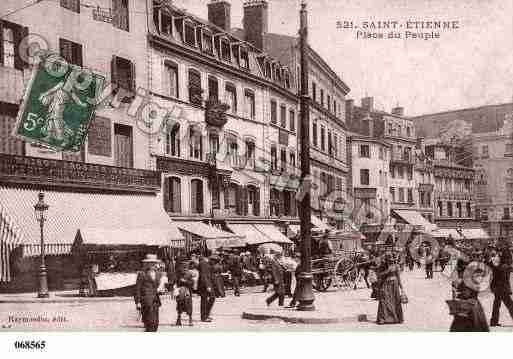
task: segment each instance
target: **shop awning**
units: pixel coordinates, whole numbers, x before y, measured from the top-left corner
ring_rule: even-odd
[[[439,228],[429,234],[433,236],[433,237],[438,238],[447,238],[450,236],[455,240],[459,240],[463,238],[461,236],[455,228]]]
[[[45,191],[45,201],[49,206],[47,217],[44,228],[46,255],[69,254],[78,229],[95,228],[104,230],[139,231],[153,230],[158,232],[165,231],[170,241],[183,240],[183,236],[164,210],[159,198],[153,194],[117,194],[50,191]],[[24,256],[34,256],[40,254],[40,228],[34,216],[34,205],[37,201],[39,191],[33,189],[8,187],[0,186],[0,221],[2,228],[0,239],[3,248],[8,247],[22,246]],[[114,243],[119,239],[113,236],[108,239]],[[116,236],[124,236],[122,232],[116,232]],[[10,280],[4,275],[0,280]],[[2,261],[4,267],[8,261]],[[154,241],[148,237],[147,242]]]
[[[236,235],[244,236],[246,245],[257,245],[259,244],[274,242],[274,240],[266,235],[255,227],[253,224],[241,224],[227,223],[229,229],[233,231]]]
[[[462,231],[463,237],[466,239],[487,239],[491,238],[489,236],[484,229],[480,228],[463,228]]]
[[[332,227],[327,224],[317,217],[313,215],[311,217],[311,222],[314,227],[316,227],[321,230],[329,230],[333,229]]]
[[[275,225],[271,224],[254,224],[255,228],[273,241],[271,242],[282,244],[292,244],[293,242],[286,237]]]
[[[82,228],[77,231],[75,245],[114,246],[136,246],[141,245],[165,247],[176,244],[176,241],[181,241],[183,237],[178,238],[173,229],[155,229],[149,228],[127,229],[115,229],[93,228]]]
[[[193,234],[205,240],[207,248],[212,249],[224,247],[240,247],[245,246],[245,240],[243,236],[227,232],[199,221],[181,222],[176,222],[177,227],[183,231]]]
[[[436,225],[431,223],[420,214],[419,212],[411,210],[394,210],[392,211],[408,223],[415,226],[421,226],[425,232],[429,233],[437,229]]]

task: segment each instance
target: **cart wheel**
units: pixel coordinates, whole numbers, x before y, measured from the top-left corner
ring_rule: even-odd
[[[313,287],[318,291],[323,292],[327,290],[331,285],[332,283],[332,279],[330,276],[323,274],[317,274],[319,275],[314,275],[313,282]]]
[[[336,264],[333,271],[333,276],[335,279],[337,288],[339,289],[344,287],[348,287],[353,288],[354,286],[354,281],[355,280],[351,281],[351,271],[354,266],[353,261],[347,258],[341,258]]]

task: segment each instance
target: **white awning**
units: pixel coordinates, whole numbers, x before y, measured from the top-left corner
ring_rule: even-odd
[[[269,238],[259,231],[251,224],[234,224],[228,223],[227,225],[234,233],[244,237],[245,239],[245,243],[249,245],[254,245],[271,242],[270,238]]]
[[[176,222],[179,229],[205,239],[207,248],[214,249],[224,247],[240,247],[245,246],[245,238],[241,235],[235,234],[224,231],[217,228],[198,221],[193,222]]]
[[[480,228],[463,228],[462,231],[463,237],[466,239],[487,239],[491,238],[489,236],[484,229]]]
[[[255,228],[261,232],[266,236],[271,239],[271,242],[275,243],[286,244],[290,244],[294,243],[290,240],[283,234],[280,231],[275,225],[271,224],[254,224]]]
[[[125,229],[83,228],[77,231],[76,245],[105,245],[110,246],[123,245],[127,246],[132,245],[142,245],[163,247],[172,245],[176,240],[183,240],[183,236],[174,229],[151,229],[153,228]]]
[[[329,230],[333,229],[332,227],[327,224],[317,217],[313,215],[311,217],[311,221],[312,225],[322,230]]]
[[[455,228],[438,228],[438,229],[430,233],[430,235],[436,238],[447,238],[450,236],[455,240],[459,240],[463,238],[461,236]]]
[[[393,210],[395,213],[408,223],[415,226],[421,226],[425,232],[430,233],[438,228],[436,225],[431,223],[420,214],[419,212],[411,210]]]

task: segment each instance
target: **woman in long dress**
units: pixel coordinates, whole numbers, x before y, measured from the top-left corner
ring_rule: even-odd
[[[469,287],[463,279],[467,263],[460,259],[456,265],[456,277],[453,281],[453,297],[455,301],[466,305],[461,305],[451,313],[454,317],[453,321],[450,328],[450,332],[489,332],[489,326],[482,306],[478,298],[478,290]],[[468,274],[476,277],[483,276],[484,274],[479,268]],[[471,279],[467,278],[467,284]]]
[[[394,262],[392,254],[390,253],[385,254],[383,262],[378,271],[379,289],[379,300],[377,318],[377,324],[396,324],[403,323],[404,319],[401,301],[401,293],[403,290],[400,275],[400,267]]]

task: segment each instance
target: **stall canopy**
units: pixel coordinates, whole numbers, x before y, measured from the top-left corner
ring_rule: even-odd
[[[245,238],[241,235],[233,234],[219,229],[201,222],[195,221],[197,222],[175,222],[179,229],[187,233],[190,233],[205,240],[206,245],[208,249],[212,249],[224,247],[241,247],[245,245]]]
[[[270,243],[291,244],[292,242],[281,233],[274,225],[268,224],[239,224],[229,223],[228,226],[230,230],[239,235],[244,236],[246,245],[256,245],[264,243]]]
[[[177,237],[174,229],[116,229],[93,228],[78,229],[74,245],[78,246],[83,245],[88,246],[92,245],[97,246],[137,246],[141,245],[165,247],[172,245],[172,239]]]
[[[421,226],[425,232],[429,233],[437,229],[436,225],[431,223],[420,214],[419,212],[411,210],[393,210],[394,214],[395,213],[405,221],[410,224],[416,226]]]
[[[457,240],[463,239],[463,238],[458,232],[455,228],[438,228],[438,229],[430,233],[433,237],[438,238],[447,238],[451,235],[452,239]]]
[[[328,230],[332,230],[333,228],[327,224],[325,223],[317,217],[313,215],[311,217],[311,224],[316,228],[323,231]],[[290,231],[291,231],[293,235],[296,235],[300,233],[300,225],[289,225],[288,227]]]
[[[489,236],[484,229],[480,228],[463,228],[462,231],[463,237],[466,239],[473,239],[471,240],[478,239],[487,239],[491,238]]]
[[[94,228],[106,230],[119,230],[116,235],[130,237],[137,231],[153,230],[158,232],[165,231],[168,236],[168,243],[172,243],[176,246],[181,246],[185,244],[183,236],[164,210],[161,201],[153,194],[120,194],[53,191],[45,191],[45,201],[49,206],[47,217],[44,228],[46,255],[69,254],[78,230],[86,228]],[[0,258],[0,281],[10,281],[9,257],[12,250],[16,247],[22,247],[22,256],[36,256],[40,254],[40,228],[34,216],[34,205],[37,201],[39,191],[28,188],[16,188],[0,186],[0,222],[1,226],[0,239],[2,254]],[[105,240],[117,241],[115,237],[111,236]],[[149,235],[146,241],[154,241]]]

